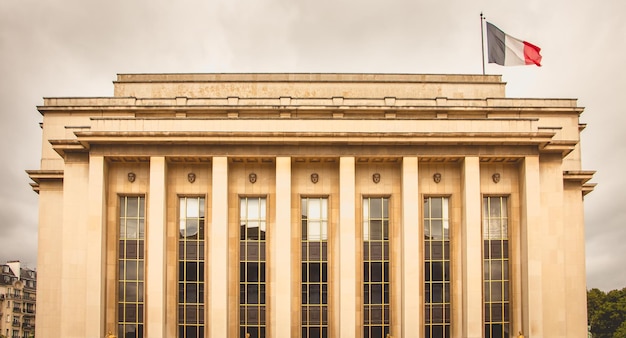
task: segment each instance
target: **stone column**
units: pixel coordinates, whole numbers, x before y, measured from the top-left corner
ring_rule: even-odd
[[[402,254],[401,262],[402,266],[401,288],[402,300],[402,311],[401,318],[402,330],[399,336],[404,337],[418,337],[423,330],[420,324],[421,311],[423,302],[420,284],[423,280],[422,271],[422,257],[419,242],[421,238],[419,211],[422,205],[419,200],[418,181],[418,157],[404,157],[402,164]]]
[[[480,170],[479,157],[466,157],[463,162],[462,169],[462,244],[463,288],[462,303],[463,309],[462,336],[468,338],[478,338],[483,336],[483,330],[482,312],[483,307],[482,292],[482,250],[481,211]]]
[[[88,219],[88,208],[85,196],[89,196],[89,159],[87,154],[75,153],[67,153],[65,159],[63,187],[63,221],[62,228],[57,231],[62,231],[61,240],[62,252],[61,257],[62,261],[60,275],[61,299],[55,300],[61,303],[60,331],[57,336],[72,338],[85,337],[86,321],[85,303],[87,295],[87,267],[89,263],[85,254],[89,246],[86,240],[87,236],[87,229],[85,225]]]
[[[339,337],[346,338],[352,338],[356,337],[356,329],[358,325],[356,321],[356,309],[360,306],[357,302],[356,270],[357,272],[355,253],[357,250],[356,230],[355,171],[355,157],[341,157],[339,168],[339,195],[340,200],[338,242],[338,265],[339,265],[337,282],[338,288],[335,301],[339,302],[338,327]]]
[[[543,337],[543,331],[542,258],[542,246],[541,239],[543,238],[541,216],[541,188],[539,172],[539,159],[536,155],[532,157],[525,157],[521,169],[521,223],[520,236],[521,258],[521,295],[522,323],[517,324],[513,323],[512,329],[519,328],[527,337]]]
[[[276,220],[271,239],[271,256],[272,262],[269,262],[271,267],[271,276],[269,290],[271,297],[269,328],[271,336],[276,338],[291,337],[291,300],[293,296],[291,290],[292,267],[291,260],[292,255],[291,246],[291,157],[276,157]]]
[[[229,260],[228,249],[228,157],[214,157],[212,160],[212,190],[211,199],[212,203],[211,212],[211,224],[209,225],[208,248],[209,270],[208,283],[208,338],[214,338],[229,337],[228,330],[228,264]]]
[[[62,259],[63,253],[62,249],[64,204],[63,188],[64,184],[62,179],[58,178],[53,180],[41,180],[39,184],[38,251],[37,255],[38,259],[37,275],[40,282],[37,286],[35,327],[39,337],[60,336],[62,322],[61,303],[62,296],[61,283]]]
[[[145,300],[146,308],[146,336],[157,338],[165,338],[166,314],[166,210],[166,164],[165,157],[150,157],[150,179],[147,206],[146,244],[145,286],[146,290]]]
[[[86,283],[89,287],[89,292],[87,292],[85,302],[86,306],[85,313],[86,318],[85,323],[86,336],[97,337],[103,336],[106,332],[105,323],[105,272],[106,236],[105,211],[106,213],[105,180],[106,164],[103,156],[97,156],[91,155],[89,161],[89,179],[88,204],[87,235],[85,239],[90,241],[86,248],[86,258],[87,262],[86,271]],[[114,331],[115,327],[108,330]]]

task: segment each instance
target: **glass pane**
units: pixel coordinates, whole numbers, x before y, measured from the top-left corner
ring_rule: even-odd
[[[320,285],[318,284],[310,284],[309,287],[308,294],[309,304],[320,304],[321,302],[321,292]]]
[[[266,219],[266,199],[264,198],[260,198],[260,206],[259,204],[260,212],[260,218],[264,220]]]
[[[494,280],[502,280],[502,262],[498,260],[492,260],[491,263],[491,279]]]
[[[186,234],[184,234],[188,237],[191,237],[197,235],[198,233],[198,223],[197,219],[188,219],[186,223]]]
[[[137,278],[137,262],[135,261],[126,261],[125,272],[125,279],[128,280],[136,280]]]
[[[382,221],[378,220],[370,220],[370,235],[369,240],[382,240],[383,236]]]
[[[190,303],[194,303],[198,302],[198,295],[197,284],[192,283],[188,283],[187,285],[186,283],[185,294],[185,302]]]
[[[139,216],[140,218],[144,218],[145,214],[145,198],[143,197],[138,197],[139,201]]]
[[[389,200],[387,198],[383,198],[382,200],[383,204],[383,213],[382,217],[387,218],[389,217],[388,204]]]
[[[186,201],[186,199],[184,198],[179,198],[179,217],[180,219],[184,219],[185,217],[186,205],[185,207]]]
[[[321,228],[321,223],[318,221],[309,221],[308,226],[308,239],[311,240],[318,241],[322,239]]]
[[[187,199],[186,213],[186,217],[189,218],[198,218],[199,216],[199,203],[198,199],[194,198],[191,198]]]
[[[138,223],[139,231],[138,238],[140,239],[144,239],[145,235],[145,223],[144,219],[139,219],[139,225]]]
[[[311,219],[320,219],[321,217],[321,204],[319,199],[310,199],[308,204],[308,217]]]
[[[371,262],[371,281],[374,282],[382,282],[383,280],[383,263],[381,262]]]
[[[309,278],[308,282],[320,282],[321,280],[321,264],[319,263],[309,263]]]
[[[246,267],[246,281],[249,282],[255,282],[259,281],[259,267],[258,263],[252,262],[247,262],[249,263],[245,263]]]
[[[383,213],[381,199],[371,199],[370,202],[370,207],[371,209],[370,214],[370,218],[375,218],[379,219],[383,217]]]
[[[247,200],[246,198],[242,198],[240,201],[240,219],[243,220],[247,218]]]
[[[203,218],[205,215],[205,198],[203,197],[201,198],[199,198],[199,206],[200,210],[199,213],[199,217]]]
[[[441,198],[431,198],[431,206],[430,217],[433,218],[442,218],[442,203]]]
[[[442,228],[443,230],[442,221],[440,220],[431,220],[431,235],[432,239],[439,240],[443,239],[443,233]]]
[[[126,201],[127,202],[126,217],[136,217],[138,216],[139,204],[139,198],[135,197],[128,197]]]
[[[259,199],[249,198],[251,199],[247,199],[247,204],[248,202],[247,209],[247,219],[258,219],[260,218]]]
[[[260,221],[260,238],[261,240],[265,240],[266,232],[266,222],[262,221],[261,223]]]
[[[490,204],[489,213],[490,218],[500,218],[501,216],[501,206],[500,199],[497,197],[491,197],[489,201]]]
[[[126,219],[126,234],[125,234],[127,239],[134,239],[138,238],[137,233],[138,235],[137,226],[138,220],[136,219]]]

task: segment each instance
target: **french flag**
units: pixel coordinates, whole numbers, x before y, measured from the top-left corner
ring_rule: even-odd
[[[541,66],[542,57],[540,54],[540,48],[526,41],[523,41],[506,34],[501,30],[491,23],[487,22],[488,61],[490,63],[494,63],[505,66],[528,65],[533,65]]]

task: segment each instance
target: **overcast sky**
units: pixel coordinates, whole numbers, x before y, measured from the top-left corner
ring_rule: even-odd
[[[599,185],[585,200],[586,227],[587,287],[608,290],[626,287],[626,110],[621,102],[626,94],[626,0],[550,0],[505,1],[499,0],[253,0],[118,0],[96,1],[74,0],[0,0],[0,154],[3,161],[0,174],[0,263],[17,258],[30,267],[36,267],[37,221],[37,195],[31,190],[25,169],[38,169],[41,147],[40,115],[36,109],[44,97],[67,96],[113,96],[113,81],[118,73],[285,72],[444,73],[481,74],[480,11],[491,22],[510,35],[532,42],[542,48],[543,66],[503,67],[487,64],[487,74],[502,74],[509,97],[535,97],[578,98],[579,106],[586,107],[580,122],[589,124],[582,134],[583,170],[598,170],[593,180]]]

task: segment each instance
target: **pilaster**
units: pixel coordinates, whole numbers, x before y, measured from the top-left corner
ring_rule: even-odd
[[[291,246],[291,157],[276,157],[276,217],[275,228],[272,234],[271,245],[272,254],[269,256],[273,259],[271,271],[270,288],[271,295],[270,320],[270,332],[271,336],[277,338],[290,337],[291,333],[291,300],[293,296],[291,290],[291,259],[292,255]]]
[[[105,322],[105,307],[100,304],[105,304],[105,273],[106,265],[104,264],[106,252],[106,226],[105,222],[106,190],[106,163],[103,156],[90,155],[89,164],[89,174],[88,209],[87,234],[84,240],[88,242],[86,246],[86,283],[89,287],[89,292],[85,294],[86,313],[85,328],[86,336],[90,336],[95,337],[102,336],[106,333]]]
[[[483,334],[482,308],[482,249],[481,214],[480,169],[478,157],[465,157],[462,166],[462,223],[463,277],[463,288],[462,303],[463,309],[462,336],[468,338],[481,338]]]
[[[423,301],[419,282],[423,280],[422,271],[420,245],[417,244],[420,238],[420,212],[421,204],[419,200],[418,181],[418,157],[404,157],[402,163],[402,262],[402,277],[401,284],[402,304],[401,324],[402,328],[401,337],[418,337],[423,330],[420,324],[421,312]]]
[[[355,338],[357,325],[356,318],[357,308],[361,306],[357,302],[357,287],[356,283],[357,279],[356,273],[357,271],[355,255],[357,242],[356,239],[356,219],[355,172],[355,157],[341,157],[339,168],[339,187],[340,203],[339,218],[338,255],[339,270],[338,271],[338,289],[336,293],[339,306],[338,318],[339,336],[343,338]]]
[[[212,164],[211,223],[209,226],[208,247],[209,272],[208,281],[208,337],[211,338],[217,338],[228,337],[228,263],[229,259],[228,250],[228,157],[213,157]]]
[[[531,337],[543,337],[542,272],[542,236],[540,199],[541,199],[539,170],[539,157],[525,157],[521,169],[521,230],[520,228],[522,290],[521,294],[522,322],[523,333]]]
[[[87,259],[85,253],[87,246],[85,239],[87,235],[86,225],[88,208],[84,196],[88,196],[89,190],[88,186],[89,180],[89,159],[86,153],[66,153],[65,160],[63,190],[63,224],[61,232],[62,245],[61,282],[61,298],[57,301],[61,302],[61,329],[58,336],[72,338],[85,337],[85,325],[86,319],[85,304],[87,291],[86,287]]]
[[[166,256],[166,212],[167,208],[166,201],[166,165],[165,157],[155,157],[150,157],[150,177],[148,201],[146,236],[146,266],[145,270],[146,284],[146,336],[160,338],[165,337],[166,313]]]

